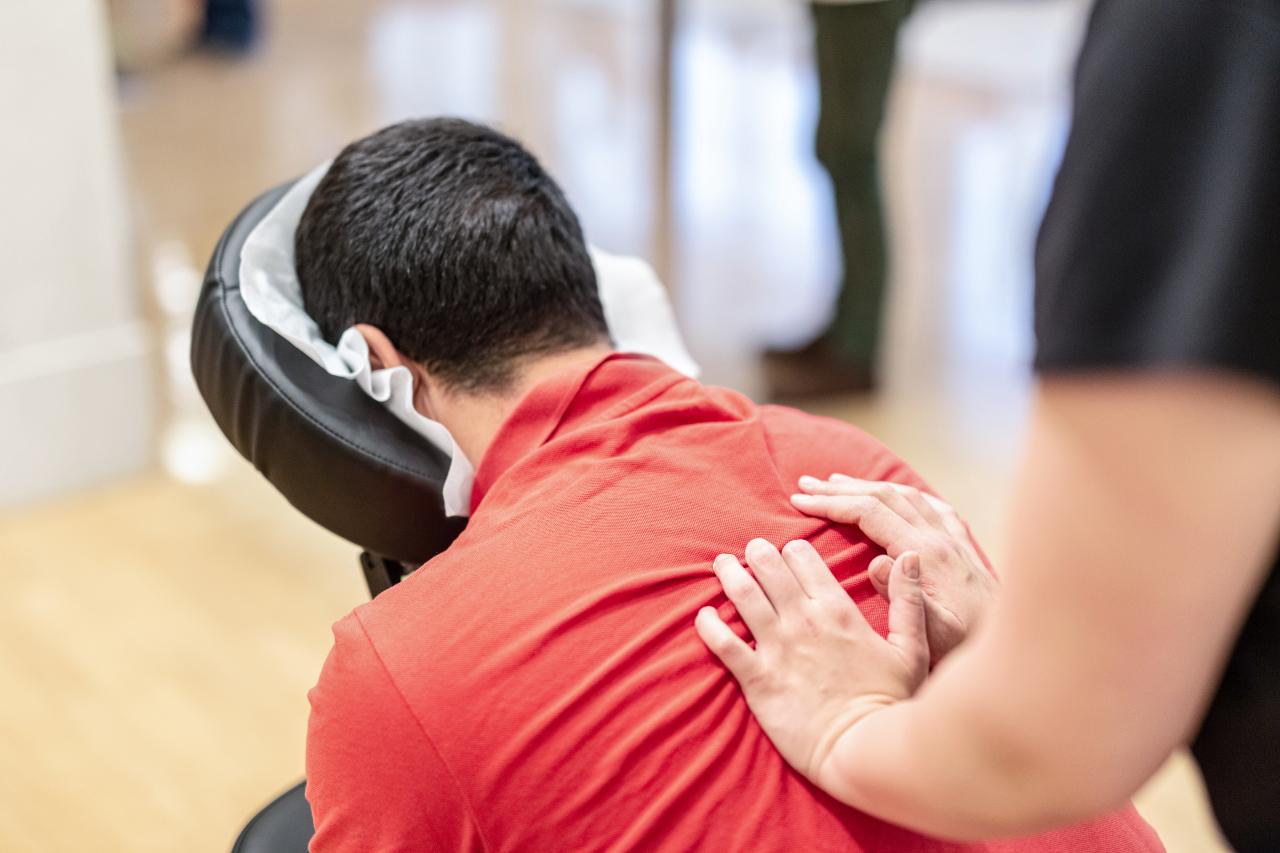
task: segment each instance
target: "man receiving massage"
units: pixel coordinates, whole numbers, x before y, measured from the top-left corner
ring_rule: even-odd
[[[334,646],[313,692],[307,749],[308,794],[316,824],[313,851],[872,850],[1149,851],[1161,845],[1132,807],[1097,821],[1033,838],[967,846],[939,842],[872,819],[831,799],[790,768],[753,719],[736,683],[687,626],[709,604],[741,635],[745,633],[709,564],[753,536],[788,546],[775,561],[763,541],[748,547],[764,587],[774,572],[796,571],[806,595],[833,609],[855,605],[882,635],[891,621],[885,600],[924,596],[928,625],[895,623],[895,630],[925,630],[937,658],[956,645],[977,621],[995,584],[964,526],[905,463],[856,427],[784,408],[759,406],[731,391],[702,385],[652,358],[613,351],[581,228],[559,188],[520,144],[489,129],[454,119],[401,123],[357,142],[341,152],[311,198],[296,235],[296,259],[305,305],[330,341],[355,324],[367,341],[375,367],[405,366],[415,377],[415,407],[446,426],[477,469],[469,525],[456,542],[397,586],[336,623]],[[838,470],[868,497],[854,527],[804,515],[788,501],[801,472]],[[880,548],[901,541],[951,550],[950,571],[924,587]],[[716,567],[730,583],[741,565]]]

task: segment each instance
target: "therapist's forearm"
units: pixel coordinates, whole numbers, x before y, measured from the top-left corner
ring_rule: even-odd
[[[1049,382],[1036,405],[1028,457],[1014,494],[1008,569],[1002,598],[982,631],[940,668],[915,699],[869,716],[841,737],[819,781],[831,794],[873,815],[930,834],[954,838],[988,838],[1037,831],[1099,814],[1126,799],[1193,730],[1239,624],[1273,553],[1280,510],[1280,404],[1273,390],[1213,378],[1149,379],[1139,378]]]
[[[1120,806],[1134,787],[1121,775],[1095,766],[1104,763],[1020,738],[1019,727],[992,699],[978,696],[963,658],[976,653],[973,645],[953,653],[954,680],[942,673],[915,699],[883,710],[849,731],[833,752],[829,773],[820,785],[839,799],[884,820],[935,836],[958,840],[979,840],[1026,834],[1076,822]]]

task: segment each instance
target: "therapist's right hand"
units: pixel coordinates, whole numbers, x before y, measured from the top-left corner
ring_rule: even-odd
[[[792,504],[802,512],[840,523],[855,525],[887,552],[870,563],[869,576],[878,593],[887,598],[889,574],[895,559],[908,551],[919,554],[931,660],[935,664],[971,634],[993,601],[999,585],[954,508],[934,496],[902,484],[862,480],[835,473],[827,481],[808,476],[799,478],[800,493],[792,496]]]
[[[780,551],[764,539],[754,539],[745,548],[746,570],[735,555],[721,554],[712,565],[726,595],[755,641],[754,647],[725,623],[715,607],[703,606],[694,621],[699,636],[736,679],[756,720],[786,761],[816,785],[836,797],[843,790],[841,762],[834,760],[846,739],[866,730],[862,722],[888,707],[911,697],[927,677],[929,662],[918,558],[908,553],[891,566],[887,637],[882,638],[872,627],[811,544],[801,539],[789,543]]]

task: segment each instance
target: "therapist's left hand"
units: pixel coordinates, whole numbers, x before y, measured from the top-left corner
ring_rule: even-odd
[[[908,552],[895,560],[888,579],[889,629],[887,640],[874,631],[809,542],[790,541],[780,553],[772,544],[758,538],[747,545],[746,558],[754,577],[732,555],[720,555],[713,564],[714,571],[755,641],[754,648],[732,631],[711,606],[700,609],[695,624],[700,637],[738,680],[747,702],[763,729],[787,762],[821,788],[833,772],[828,760],[838,739],[869,714],[913,695],[928,673],[930,661],[918,555]]]
[[[999,584],[971,537],[967,527],[951,506],[924,491],[898,483],[866,481],[834,473],[828,481],[802,476],[799,482],[802,493],[791,496],[792,504],[802,512],[840,523],[857,525],[864,534],[887,551],[870,562],[867,575],[878,592],[887,598],[888,574],[894,559],[909,551],[921,557],[921,586],[924,597],[929,645],[934,665],[970,636],[994,602]]]

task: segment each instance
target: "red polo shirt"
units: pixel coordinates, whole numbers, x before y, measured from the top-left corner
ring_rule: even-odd
[[[1084,826],[1023,841],[964,846],[941,843],[881,823],[830,799],[787,766],[758,727],[732,678],[701,644],[692,627],[697,610],[708,602],[731,614],[710,567],[715,554],[739,552],[756,535],[778,544],[805,537],[825,556],[874,626],[883,631],[886,611],[864,572],[877,550],[858,531],[802,516],[787,501],[799,474],[839,472],[924,486],[917,475],[878,442],[847,424],[777,407],[759,407],[733,391],[703,386],[644,356],[612,355],[591,366],[564,371],[533,387],[503,426],[477,471],[471,522],[457,542],[397,586],[336,624],[335,643],[314,691],[307,749],[308,793],[317,825],[312,851],[859,851],[1021,850],[1119,853],[1162,849],[1154,834],[1132,808]]]

